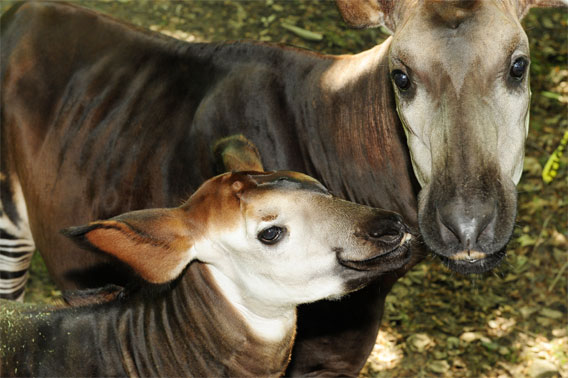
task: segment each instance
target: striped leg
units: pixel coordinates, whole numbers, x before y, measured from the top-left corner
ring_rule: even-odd
[[[0,291],[0,298],[23,301],[25,285],[28,278],[28,272],[35,247],[31,234],[28,221],[27,210],[21,188],[14,179],[10,184],[6,175],[0,174]]]
[[[32,256],[35,249],[33,241],[19,238],[15,235],[8,234],[3,229],[0,233],[0,298],[23,301],[25,285],[28,278],[28,272]]]

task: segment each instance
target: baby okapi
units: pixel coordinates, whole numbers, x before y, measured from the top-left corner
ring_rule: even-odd
[[[398,215],[334,198],[320,183],[308,176],[292,172],[255,173],[225,173],[207,181],[179,208],[133,211],[105,221],[97,221],[85,226],[67,229],[64,233],[91,249],[111,255],[127,264],[144,280],[140,287],[109,302],[85,306],[48,310],[5,301],[0,305],[0,376],[278,376],[283,374],[288,363],[294,338],[297,305],[325,298],[336,298],[362,287],[382,272],[408,258],[410,234]]]

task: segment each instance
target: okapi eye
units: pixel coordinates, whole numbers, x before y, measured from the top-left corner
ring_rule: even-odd
[[[400,70],[393,70],[391,74],[394,82],[397,87],[401,90],[405,90],[409,89],[411,83],[409,78],[407,74]]]
[[[272,226],[262,231],[258,234],[258,238],[262,243],[270,245],[274,244],[281,240],[281,239],[285,233],[285,229],[282,228],[277,226]]]
[[[517,58],[513,63],[510,69],[510,76],[515,79],[520,81],[523,77],[526,71],[528,65],[528,61],[524,58]]]

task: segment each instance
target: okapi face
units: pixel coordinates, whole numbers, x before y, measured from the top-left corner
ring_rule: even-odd
[[[528,123],[530,94],[528,77],[529,55],[527,38],[515,15],[502,4],[486,1],[466,1],[455,3],[424,2],[420,7],[429,17],[419,17],[414,12],[406,25],[412,25],[411,29],[402,27],[395,36],[390,53],[390,65],[397,101],[397,110],[405,128],[415,173],[422,187],[419,199],[419,221],[424,240],[450,267],[463,272],[482,272],[492,268],[500,262],[512,231],[516,212],[516,186],[521,176]],[[431,33],[419,33],[428,27]]]
[[[384,24],[394,31],[389,52],[389,65],[399,117],[404,127],[415,174],[422,188],[419,197],[419,226],[425,242],[451,268],[462,273],[477,273],[486,271],[497,265],[505,254],[504,250],[512,233],[516,211],[516,186],[522,173],[525,140],[528,130],[530,93],[528,71],[530,62],[528,41],[519,21],[533,2],[476,0],[458,1],[403,1],[357,0],[353,2],[338,0],[338,4],[346,20],[357,26]]]
[[[238,286],[238,292],[235,296],[247,295],[255,307],[284,307],[331,297],[336,297],[361,287],[379,274],[399,267],[407,261],[409,254],[407,242],[410,236],[400,217],[394,213],[359,205],[333,197],[320,183],[308,176],[292,172],[277,172],[222,176],[218,179],[232,181],[230,194],[221,209],[209,210],[210,214],[223,214],[219,223],[210,228],[201,242],[197,242],[194,248],[199,260],[210,264],[219,282],[225,281],[224,277]],[[223,222],[223,218],[230,215],[232,220],[228,223]]]
[[[293,172],[251,173],[228,173],[209,180],[198,189],[184,205],[171,209],[153,209],[130,212],[108,220],[66,230],[66,234],[89,247],[114,256],[130,266],[145,280],[154,283],[163,283],[176,279],[193,260],[205,263],[211,271],[222,292],[233,302],[259,316],[275,316],[300,304],[331,297],[337,297],[362,287],[383,272],[398,268],[408,261],[410,235],[398,214],[352,203],[333,197],[319,182],[308,176]]]

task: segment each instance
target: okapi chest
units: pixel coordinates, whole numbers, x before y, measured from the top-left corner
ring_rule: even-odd
[[[351,203],[332,197],[322,185],[308,176],[292,172],[225,174],[207,181],[188,201],[178,208],[142,210],[124,214],[112,219],[66,230],[66,234],[85,246],[110,255],[129,265],[144,280],[136,291],[104,304],[58,309],[39,309],[14,302],[0,301],[0,376],[229,376],[282,376],[289,361],[295,332],[296,305],[326,298],[336,298],[365,286],[392,260],[407,260],[410,237],[399,216],[393,213]]]
[[[123,23],[98,13],[59,3],[28,3],[14,7],[2,17],[1,90],[0,190],[2,194],[0,295],[16,298],[22,295],[32,250],[39,249],[55,282],[62,288],[93,287],[110,283],[125,284],[133,275],[106,257],[77,247],[58,233],[60,229],[136,209],[177,205],[217,170],[209,149],[221,138],[241,133],[258,147],[265,169],[291,169],[311,174],[342,198],[398,212],[415,231],[420,231],[425,244],[414,249],[410,262],[397,261],[369,287],[335,303],[324,301],[301,308],[298,334],[289,374],[356,374],[363,365],[375,342],[385,297],[393,283],[431,250],[450,268],[461,273],[485,272],[500,263],[513,228],[516,206],[515,185],[521,173],[530,93],[527,70],[530,62],[527,39],[519,21],[531,6],[558,4],[553,1],[389,1],[337,1],[346,21],[358,27],[386,25],[394,34],[381,45],[356,55],[331,56],[265,43],[188,44]]]

